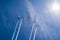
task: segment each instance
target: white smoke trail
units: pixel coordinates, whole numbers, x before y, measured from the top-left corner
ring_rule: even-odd
[[[50,32],[50,30],[46,24],[45,25],[44,17],[40,15],[37,13],[36,12],[34,9],[33,5],[28,1],[27,3],[28,5],[28,9],[30,13],[32,19],[34,22],[34,18],[36,18],[36,22],[39,26],[40,24],[40,29],[44,34],[44,35],[48,36],[47,35],[51,38],[49,39],[52,39]]]
[[[33,24],[30,35],[29,40],[31,40],[32,35],[34,27],[34,22]]]
[[[15,40],[17,40],[20,30],[22,23],[23,19],[22,18],[19,26],[18,29]]]
[[[33,40],[35,40],[36,33],[37,31],[37,27],[36,27],[33,38]]]
[[[19,19],[16,24],[16,25],[12,38],[12,40],[14,40],[14,38],[17,28],[19,21]]]

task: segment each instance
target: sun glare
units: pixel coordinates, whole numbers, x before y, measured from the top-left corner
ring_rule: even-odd
[[[50,3],[49,7],[48,7],[50,12],[58,13],[60,10],[60,4],[56,1],[52,3]]]
[[[54,2],[51,6],[51,10],[54,12],[58,12],[60,8],[59,9],[59,4],[55,2],[55,4]]]

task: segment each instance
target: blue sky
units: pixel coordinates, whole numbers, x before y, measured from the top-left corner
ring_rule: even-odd
[[[31,25],[33,25],[33,21],[35,21],[35,24],[38,25],[37,27],[36,25],[37,29],[35,40],[60,40],[59,36],[60,38],[60,31],[59,33],[60,29],[60,15],[59,17],[60,14],[54,14],[53,12],[49,12],[48,5],[52,2],[54,1],[50,0],[0,0],[0,40],[11,40],[15,27],[16,24],[18,20],[17,18],[21,16],[25,17],[22,23],[22,25],[19,33],[18,40],[29,40],[30,34],[33,26]],[[32,18],[28,20],[27,21],[26,17],[29,16]],[[34,30],[33,32],[32,39],[30,40],[32,40],[34,35]]]

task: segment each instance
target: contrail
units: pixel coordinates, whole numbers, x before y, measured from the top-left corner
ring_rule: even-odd
[[[12,40],[14,40],[14,38],[17,28],[19,21],[19,19],[16,24],[16,25],[12,38]]]
[[[31,40],[32,33],[34,28],[34,22],[32,28],[30,35],[29,40]]]
[[[20,30],[23,19],[21,19],[20,25],[19,25],[17,33],[15,40],[17,40]]]
[[[37,27],[36,27],[33,38],[33,40],[35,40],[36,33],[37,31]]]

